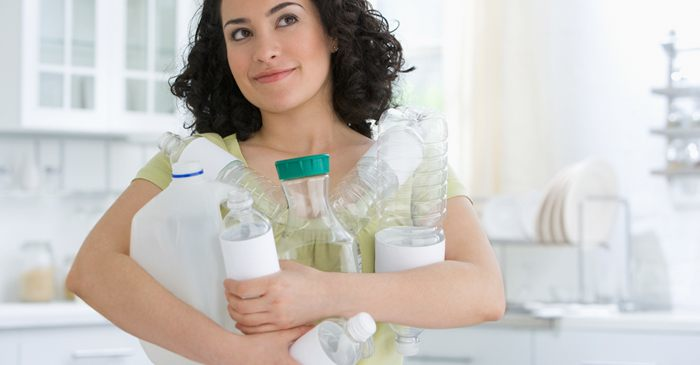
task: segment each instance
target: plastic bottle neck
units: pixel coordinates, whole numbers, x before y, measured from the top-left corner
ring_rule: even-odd
[[[289,208],[287,230],[299,228],[305,225],[310,221],[321,221],[330,226],[338,223],[328,203],[328,193],[329,175],[318,175],[302,178],[282,181],[282,186],[287,199]]]

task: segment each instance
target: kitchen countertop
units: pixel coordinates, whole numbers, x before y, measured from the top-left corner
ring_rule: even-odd
[[[0,330],[9,329],[85,326],[94,325],[102,325],[109,324],[110,322],[82,301],[70,302],[34,303],[0,303]]]
[[[608,307],[571,305],[555,307],[539,308],[528,313],[524,311],[508,312],[501,321],[480,325],[485,328],[539,329],[546,330],[566,329],[579,330],[647,331],[700,334],[700,312],[639,312],[621,313]],[[98,325],[105,325],[111,323],[82,301],[70,302],[38,303],[0,303],[0,330],[29,328],[68,327]]]

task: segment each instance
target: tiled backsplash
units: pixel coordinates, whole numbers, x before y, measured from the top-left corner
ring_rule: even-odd
[[[82,136],[59,135],[55,136],[0,135],[0,228],[0,301],[18,301],[18,286],[21,263],[20,247],[27,241],[50,241],[58,275],[78,250],[84,238],[95,223],[120,192],[127,186],[138,170],[156,151],[156,137],[141,138],[138,143],[125,138],[105,136],[93,138]]]

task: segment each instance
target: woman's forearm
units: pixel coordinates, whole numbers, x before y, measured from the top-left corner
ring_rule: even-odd
[[[395,323],[426,328],[444,328],[470,325],[501,318],[505,309],[505,303],[501,279],[499,274],[470,263],[454,261],[447,261],[403,272],[372,274],[355,274],[329,273],[324,286],[328,292],[328,297],[334,301],[330,307],[338,312],[329,314],[348,317],[362,311],[368,311],[377,321]]]
[[[119,327],[138,337],[196,361],[209,364],[224,363],[224,357],[232,355],[239,338],[174,296],[160,285],[127,255],[116,253],[104,253],[99,255],[88,254],[77,261],[68,278],[68,287],[91,306]]]

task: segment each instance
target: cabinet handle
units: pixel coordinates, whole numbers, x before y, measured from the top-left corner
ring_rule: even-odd
[[[76,359],[97,358],[118,358],[129,357],[134,355],[134,350],[131,348],[113,348],[111,349],[81,349],[73,351],[72,357]]]
[[[454,364],[474,364],[474,359],[470,357],[459,357],[437,356],[413,356],[405,359],[413,359],[421,361],[437,363]],[[410,364],[408,361],[405,362]]]

